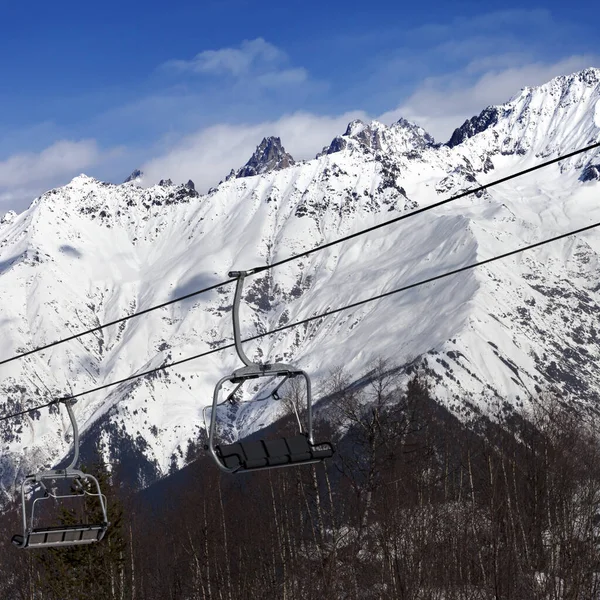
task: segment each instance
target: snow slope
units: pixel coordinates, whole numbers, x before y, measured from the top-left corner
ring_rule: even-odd
[[[505,105],[488,108],[456,130],[448,144],[437,144],[422,128],[402,120],[392,126],[354,122],[313,160],[281,167],[286,152],[278,142],[265,154],[277,170],[264,169],[258,158],[253,168],[259,175],[227,179],[207,195],[169,181],[144,189],[137,179],[115,186],[82,175],[40,197],[23,214],[8,213],[0,223],[0,358],[9,356],[226,279],[229,269],[247,269],[281,259],[599,140],[600,70],[590,69],[523,91]],[[340,364],[359,376],[380,355],[400,364],[417,364],[432,377],[439,399],[467,419],[474,411],[494,412],[498,406],[522,405],[541,390],[556,386],[573,404],[589,409],[598,404],[600,353],[594,316],[600,303],[600,232],[593,231],[247,344],[247,353],[258,358],[294,362],[314,375],[317,391],[330,369]],[[537,172],[250,278],[242,311],[243,333],[248,336],[438,274],[599,220],[600,153],[590,152]],[[216,347],[221,340],[231,341],[231,285],[0,367],[3,413],[39,404],[56,395],[81,392]],[[202,415],[217,380],[240,364],[229,349],[149,377],[84,396],[74,408],[82,428],[114,461],[135,455],[152,467],[138,473],[141,485],[184,464],[188,445],[198,439],[204,425]],[[69,450],[70,428],[63,412],[44,410],[0,424],[2,483],[9,489],[27,469],[58,462]],[[273,417],[279,406],[262,402],[258,408],[240,410],[232,427],[246,434]]]

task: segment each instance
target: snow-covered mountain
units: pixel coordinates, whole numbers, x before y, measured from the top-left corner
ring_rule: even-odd
[[[252,156],[244,166],[236,172],[234,171],[235,177],[239,178],[244,177],[249,177],[265,173],[284,169],[295,164],[293,157],[284,150],[279,137],[269,137],[263,139]]]
[[[355,121],[313,160],[295,163],[277,138],[265,138],[248,164],[206,195],[199,195],[191,182],[178,186],[167,180],[146,189],[139,186],[140,173],[122,185],[107,184],[82,175],[36,199],[24,214],[7,213],[0,223],[1,359],[226,279],[229,269],[247,269],[283,258],[600,140],[600,69],[589,69],[535,88],[527,88],[505,105],[490,107],[457,129],[447,144],[438,144],[421,128],[402,119],[391,126]],[[247,353],[260,359],[292,361],[313,374],[318,392],[333,367],[342,365],[358,377],[380,355],[399,365],[419,365],[435,382],[437,397],[461,416],[523,404],[544,389],[555,387],[579,408],[594,409],[600,400],[600,348],[596,318],[600,304],[600,231],[593,231],[348,311],[248,344]],[[532,174],[249,278],[241,316],[246,337],[600,220],[600,152],[589,152]],[[54,395],[79,392],[216,347],[221,340],[231,341],[232,285],[0,367],[1,413],[40,404]],[[137,465],[140,484],[184,465],[188,447],[203,431],[203,408],[209,403],[215,382],[240,364],[229,349],[161,373],[83,397],[74,408],[89,445],[98,440],[111,458]],[[64,413],[47,409],[0,424],[2,483],[9,488],[31,467],[58,462],[70,448],[69,425]],[[260,403],[260,408],[239,410],[234,426],[245,433],[257,429],[277,412],[276,403]]]

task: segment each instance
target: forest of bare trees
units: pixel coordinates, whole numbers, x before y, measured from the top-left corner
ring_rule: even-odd
[[[493,419],[481,418],[464,424],[435,402],[423,377],[415,377],[402,389],[397,377],[380,362],[365,386],[352,386],[342,370],[332,373],[328,392],[328,423],[323,423],[317,439],[332,437],[338,452],[328,463],[235,476],[223,475],[202,455],[182,471],[139,494],[120,485],[118,468],[110,475],[99,469],[109,501],[111,527],[105,540],[91,547],[54,550],[22,551],[10,546],[10,536],[17,530],[18,514],[4,513],[0,549],[0,598],[9,600],[124,599],[154,600],[321,599],[483,600],[492,599],[555,600],[600,599],[600,435],[595,425],[573,413],[556,398],[540,397],[526,417],[506,411]]]

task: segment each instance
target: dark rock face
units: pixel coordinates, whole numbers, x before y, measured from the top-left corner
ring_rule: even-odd
[[[349,123],[345,132],[343,136],[349,137],[356,136],[357,132],[364,130],[365,127],[369,127],[360,119],[355,119]]]
[[[199,193],[195,189],[192,182],[192,186],[188,185],[191,181],[184,185],[179,186],[173,191],[169,195],[167,199],[165,199],[165,205],[189,202],[189,199],[199,197]]]
[[[596,164],[590,164],[586,166],[583,170],[581,175],[579,179],[583,182],[586,182],[595,180],[600,181],[600,163]]]
[[[123,183],[127,183],[135,180],[142,177],[143,173],[140,169],[136,169],[132,171],[132,172],[124,181]]]
[[[284,150],[279,137],[269,137],[263,139],[250,159],[236,174],[237,178],[247,177],[284,169],[295,164],[293,157]]]
[[[436,145],[435,139],[421,127],[401,117],[394,126],[403,128],[409,135],[411,141],[415,148],[416,149],[423,149],[423,148]]]
[[[435,139],[419,126],[404,119],[400,119],[389,128],[372,123],[367,124],[358,119],[349,123],[343,136],[337,136],[328,147],[324,147],[322,152],[318,154],[317,158],[344,150],[348,145],[350,139],[358,142],[360,148],[377,153],[384,151],[386,146],[386,142],[393,140],[398,131],[402,130],[402,137],[410,153],[418,153],[425,148],[435,145]]]
[[[347,147],[347,142],[342,136],[336,136],[329,146],[325,146],[321,153],[317,154],[316,158],[326,155],[332,154],[341,151]]]
[[[171,179],[167,179],[165,180],[161,179],[158,185],[164,187],[168,187],[173,186],[173,183]]]
[[[381,141],[381,132],[359,120],[350,122],[344,135],[355,139],[363,146],[379,152],[382,148]]]
[[[475,173],[470,163],[468,161],[466,166],[459,165],[447,176],[438,183],[435,188],[438,194],[459,194],[480,187],[480,183],[476,179]],[[490,198],[489,193],[485,190],[479,190],[473,194],[478,198],[485,197]]]
[[[577,76],[578,80],[588,85],[594,85],[600,82],[600,69],[591,67],[580,72],[574,75]]]
[[[500,116],[500,109],[496,107],[488,107],[477,116],[473,117],[465,122],[462,126],[456,129],[449,140],[446,145],[452,148],[459,145],[467,139],[481,132],[498,123]]]

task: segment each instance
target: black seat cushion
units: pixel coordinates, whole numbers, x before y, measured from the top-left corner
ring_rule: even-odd
[[[225,467],[230,468],[236,468],[242,465],[245,461],[245,457],[241,443],[233,443],[235,444],[219,445],[216,446],[217,453]]]
[[[244,442],[241,444],[247,458],[244,464],[245,468],[250,469],[263,467],[267,465],[267,453],[262,441],[251,441],[249,442]]]
[[[289,438],[284,438],[289,449],[291,461],[296,462],[306,461],[312,458],[307,436],[302,434]]]
[[[311,453],[312,457],[318,459],[322,459],[329,458],[333,456],[334,452],[333,446],[328,442],[314,444],[311,448]]]
[[[264,443],[267,450],[268,456],[267,460],[269,465],[280,465],[290,463],[289,449],[284,439],[278,439],[276,440],[265,440]]]
[[[300,434],[292,437],[272,440],[255,440],[225,445],[215,446],[217,454],[223,464],[228,468],[240,471],[258,469],[284,465],[291,463],[313,462],[323,460],[330,457],[334,454],[333,446],[328,442],[323,442],[311,444],[306,434]]]

